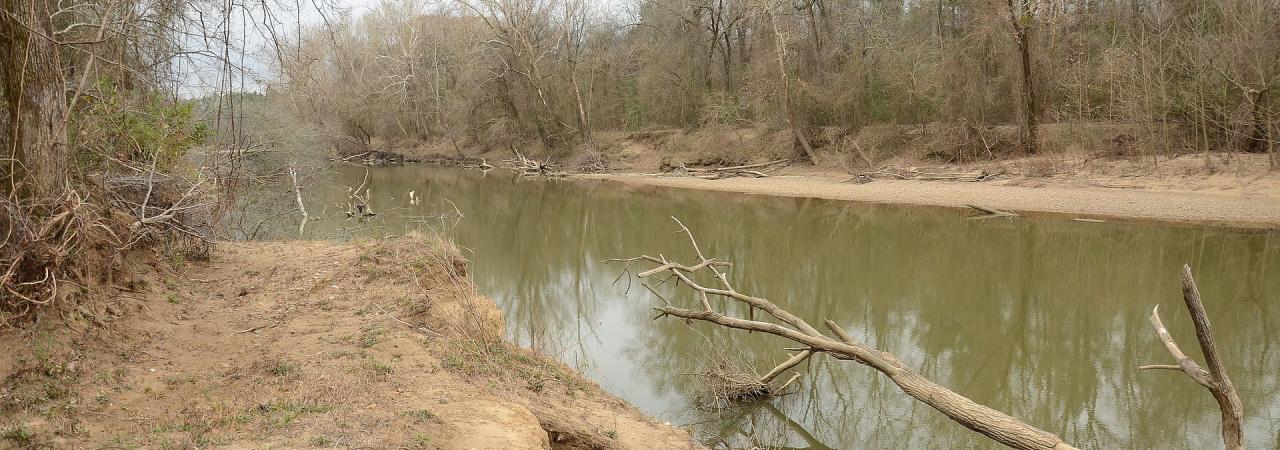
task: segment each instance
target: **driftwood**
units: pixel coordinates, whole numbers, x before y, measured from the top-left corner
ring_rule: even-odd
[[[669,316],[714,323],[730,328],[773,334],[803,345],[798,351],[768,373],[769,381],[818,353],[825,353],[840,359],[850,360],[869,366],[885,375],[907,394],[937,410],[958,423],[1007,446],[1018,449],[1051,450],[1075,449],[1054,434],[1034,427],[1004,413],[977,403],[926,378],[910,369],[892,354],[869,347],[855,340],[834,322],[826,319],[825,326],[833,335],[825,335],[805,321],[766,299],[742,293],[734,289],[721,267],[728,267],[729,263],[705,257],[689,229],[673,217],[689,240],[698,258],[697,262],[691,265],[670,261],[665,258],[646,255],[630,258],[608,260],[627,264],[648,262],[657,266],[637,274],[641,278],[663,274],[693,289],[699,297],[701,309],[682,308],[659,296],[665,304],[654,308],[659,314],[657,318]],[[743,303],[748,307],[748,319],[723,314],[712,307],[709,297],[718,297]],[[699,271],[710,271],[719,287],[705,286],[693,280],[691,275]],[[757,309],[780,323],[755,319]]]
[[[736,177],[747,177],[760,178],[767,177],[767,171],[775,170],[784,167],[792,161],[791,159],[780,159],[763,163],[732,166],[708,168],[692,168],[682,165],[680,167],[688,176],[707,179],[720,179]]]
[[[985,170],[979,170],[964,172],[926,172],[913,168],[901,169],[890,166],[886,166],[875,170],[864,172],[855,175],[845,182],[867,183],[874,179],[888,179],[934,181],[954,181],[977,182],[987,181],[1004,174],[1004,172],[989,172]]]
[[[699,300],[700,308],[690,309],[675,305],[645,284],[665,304],[654,308],[659,318],[670,316],[692,321],[704,321],[730,328],[772,334],[802,345],[785,349],[793,354],[761,378],[760,385],[769,386],[782,374],[819,353],[869,366],[885,375],[905,393],[937,410],[952,420],[1002,444],[1015,449],[1062,450],[1075,448],[1052,433],[1035,427],[997,410],[977,403],[916,373],[893,354],[870,347],[854,339],[832,320],[823,320],[830,335],[824,334],[803,320],[766,299],[742,293],[734,289],[722,268],[729,267],[729,263],[704,256],[690,230],[673,217],[698,257],[692,265],[667,260],[664,256],[644,255],[632,258],[608,260],[627,264],[652,263],[654,267],[636,274],[640,278],[662,275],[692,289]],[[1139,369],[1161,369],[1180,370],[1211,391],[1223,412],[1222,434],[1228,449],[1242,449],[1241,423],[1242,407],[1217,351],[1209,322],[1189,268],[1183,267],[1183,293],[1209,367],[1207,371],[1201,368],[1178,348],[1154,309],[1151,320],[1163,342],[1178,364],[1143,366]],[[747,318],[725,314],[713,307],[710,296],[740,302],[747,307]],[[703,285],[693,279],[693,273],[709,271],[718,286]],[[974,207],[992,213],[1004,213],[995,209]],[[766,317],[756,319],[760,310]]]
[[[971,204],[966,204],[968,207],[984,213],[981,215],[969,217],[966,219],[985,219],[999,217],[1014,217],[1018,215],[1015,213],[1003,211],[992,208]]]
[[[1184,265],[1182,269],[1182,288],[1184,301],[1191,314],[1198,341],[1208,366],[1208,371],[1201,367],[1181,350],[1162,322],[1158,313],[1158,305],[1153,308],[1150,320],[1158,336],[1176,363],[1172,365],[1140,365],[1139,370],[1165,369],[1181,371],[1208,390],[1218,404],[1222,416],[1221,431],[1226,449],[1235,450],[1244,448],[1242,431],[1243,407],[1236,391],[1226,372],[1225,366],[1218,352],[1211,324],[1201,301],[1200,295],[1189,265]]]
[[[780,159],[763,163],[711,168],[686,168],[687,171],[692,172],[712,172],[735,171],[747,169],[765,168],[772,166],[791,162],[791,159]]]
[[[506,159],[500,162],[505,169],[513,171],[522,177],[537,177],[550,178],[564,175],[558,172],[553,172],[553,168],[550,160],[539,160],[526,157],[513,149],[515,157]]]

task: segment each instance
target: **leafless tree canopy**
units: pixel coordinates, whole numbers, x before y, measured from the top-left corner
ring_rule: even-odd
[[[1133,127],[1123,144],[1165,154],[1224,149],[1272,153],[1280,136],[1280,101],[1275,94],[1280,78],[1280,3],[1275,0],[1172,1],[1160,0],[970,0],[921,2],[812,0],[637,0],[616,8],[580,0],[411,0],[384,4],[357,18],[339,17],[326,25],[302,30],[279,57],[282,80],[272,91],[289,99],[300,114],[338,134],[381,137],[391,141],[439,141],[497,147],[533,142],[550,148],[591,142],[591,131],[707,126],[715,124],[771,126],[795,131],[797,157],[811,157],[813,148],[825,145],[810,136],[822,126],[850,130],[869,124],[923,124],[1016,125],[1022,130],[1019,147],[1032,154],[1040,148],[1039,123],[1117,123]]]

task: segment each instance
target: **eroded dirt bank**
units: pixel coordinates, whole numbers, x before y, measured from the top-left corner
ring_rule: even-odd
[[[212,261],[183,263],[178,271],[158,268],[121,291],[29,329],[0,335],[8,351],[0,360],[0,448],[421,448],[425,449],[694,448],[688,432],[653,421],[552,359],[509,345],[501,339],[502,316],[491,300],[477,294],[466,275],[467,264],[452,245],[430,238],[414,237],[352,244],[305,242],[219,244]]]

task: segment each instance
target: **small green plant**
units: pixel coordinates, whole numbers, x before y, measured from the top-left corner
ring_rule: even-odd
[[[268,369],[269,374],[280,377],[286,376],[294,372],[296,368],[286,360],[276,360]]]
[[[18,425],[5,430],[3,433],[0,433],[0,437],[6,440],[11,441],[21,446],[25,446],[30,444],[34,436],[33,433],[22,425]]]
[[[171,293],[167,295],[167,301],[171,304],[178,304],[182,303],[182,299],[177,294]]]
[[[311,446],[316,447],[328,447],[333,445],[334,440],[328,436],[320,435],[312,438],[310,442]]]
[[[193,379],[181,376],[182,375],[169,375],[162,378],[162,382],[171,388],[179,385],[184,383],[194,381]]]
[[[383,341],[384,340],[383,336],[385,332],[383,329],[376,327],[367,327],[363,329],[362,328],[358,343],[361,348],[369,348]]]
[[[44,396],[46,399],[53,400],[63,398],[71,394],[70,389],[60,384],[51,382],[44,385]]]
[[[366,367],[370,370],[376,374],[381,375],[387,375],[391,373],[393,369],[390,365],[380,362],[374,359],[369,359],[366,363]]]
[[[609,430],[605,432],[606,436],[612,439],[617,439],[618,437],[618,433],[614,430]]]
[[[261,413],[268,418],[269,423],[277,427],[286,427],[302,416],[309,414],[321,414],[328,413],[334,409],[331,405],[307,402],[280,402],[278,403],[264,404],[256,406],[257,412]]]
[[[416,445],[420,448],[428,448],[431,442],[430,438],[425,434],[420,432],[414,433],[413,439]]]
[[[426,409],[420,409],[422,410],[408,411],[401,413],[419,423],[437,420],[437,416],[432,412]]]

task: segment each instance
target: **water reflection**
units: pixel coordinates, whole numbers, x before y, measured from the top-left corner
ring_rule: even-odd
[[[376,168],[370,175],[376,219],[363,222],[343,220],[330,206],[326,218],[309,225],[309,237],[385,236],[424,226],[423,219],[450,210],[448,198],[467,216],[450,233],[474,254],[474,281],[506,310],[511,339],[558,356],[647,412],[675,423],[697,424],[700,435],[736,446],[757,441],[788,448],[990,448],[991,443],[913,400],[869,368],[820,357],[802,367],[806,390],[763,406],[710,413],[690,409],[689,357],[709,350],[705,339],[733,348],[764,369],[785,358],[780,339],[671,320],[650,321],[651,294],[618,278],[623,267],[599,263],[607,258],[662,253],[671,258],[689,255],[669,216],[676,215],[695,232],[707,255],[736,262],[730,278],[739,290],[765,296],[811,321],[830,317],[866,343],[891,352],[924,375],[974,399],[1056,433],[1081,448],[1143,447],[1200,448],[1219,446],[1217,409],[1209,394],[1184,376],[1170,371],[1138,373],[1138,364],[1170,362],[1146,320],[1153,304],[1165,304],[1165,321],[1179,340],[1194,343],[1193,332],[1180,299],[1178,272],[1184,261],[1194,268],[1232,375],[1245,402],[1246,440],[1262,447],[1280,447],[1280,352],[1275,347],[1280,315],[1273,305],[1280,292],[1280,233],[1029,220],[966,221],[959,211],[631,187],[607,183],[518,181],[509,175],[414,167]],[[310,204],[335,205],[346,201],[346,187],[360,184],[364,168],[340,168],[329,185],[308,191]],[[424,201],[411,206],[407,192],[414,189]]]

